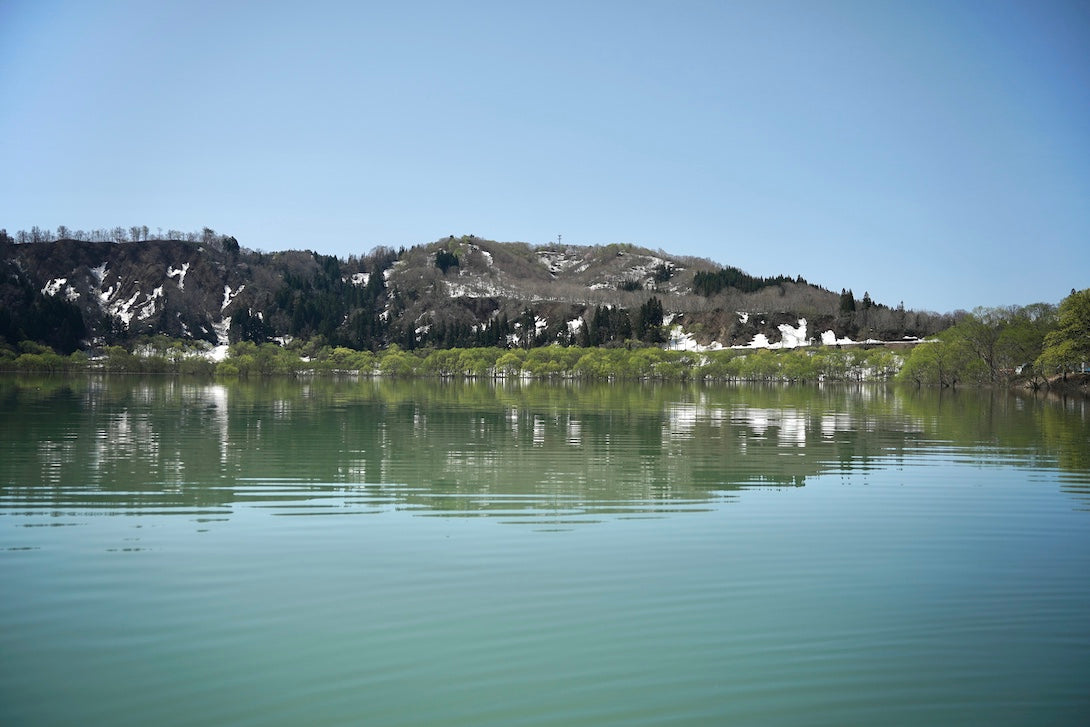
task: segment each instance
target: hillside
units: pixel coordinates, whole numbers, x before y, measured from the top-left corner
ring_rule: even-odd
[[[16,244],[7,236],[0,244],[0,335],[9,345],[28,338],[64,351],[118,343],[158,334],[222,344],[231,342],[323,338],[330,344],[374,350],[396,343],[404,348],[565,344],[616,345],[632,339],[678,347],[783,346],[921,337],[951,325],[950,317],[894,309],[815,286],[798,277],[756,278],[709,261],[630,246],[541,246],[485,240],[471,236],[452,237],[398,251],[382,248],[344,259],[309,251],[261,252],[240,248],[234,238],[205,235],[202,239],[111,242],[66,239]]]

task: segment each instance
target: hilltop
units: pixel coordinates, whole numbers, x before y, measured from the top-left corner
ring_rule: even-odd
[[[242,248],[234,238],[206,231],[185,239],[149,239],[117,242],[65,239],[17,244],[7,235],[0,236],[0,336],[10,344],[28,338],[64,351],[133,341],[144,336],[163,335],[221,345],[234,342],[324,338],[329,344],[373,351],[397,342],[402,348],[467,346],[616,345],[629,341],[688,348],[789,347],[814,343],[839,344],[870,340],[896,341],[927,336],[952,324],[952,317],[904,310],[810,284],[801,277],[759,278],[705,259],[673,255],[630,245],[584,246],[498,242],[470,236],[450,237],[400,250],[381,247],[343,259],[307,250],[264,252]]]

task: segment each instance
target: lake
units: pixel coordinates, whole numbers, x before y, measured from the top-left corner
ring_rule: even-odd
[[[1090,719],[1090,403],[999,392],[918,390],[880,387],[615,385],[317,380],[232,383],[130,378],[1,378],[0,387],[0,724],[7,725],[885,725],[1086,725]]]

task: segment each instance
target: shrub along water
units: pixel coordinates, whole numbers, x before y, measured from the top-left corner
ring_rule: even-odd
[[[1037,385],[1050,374],[1082,369],[1090,357],[1085,331],[1090,330],[1090,290],[1072,293],[1058,308],[1043,303],[1022,307],[979,309],[961,316],[956,325],[929,341],[902,351],[883,347],[806,347],[782,350],[727,349],[701,352],[666,350],[633,338],[597,347],[548,345],[530,349],[489,347],[404,350],[395,344],[379,352],[328,345],[322,336],[284,346],[272,343],[239,342],[230,346],[224,359],[213,361],[211,344],[156,336],[139,340],[132,351],[112,345],[88,355],[79,351],[65,357],[46,345],[25,341],[15,347],[0,345],[0,369],[43,374],[85,371],[186,374],[242,378],[326,374],[396,377],[569,379],[602,380],[810,382],[819,381],[901,381],[922,385],[1007,385],[1022,381]]]
[[[495,347],[404,350],[395,344],[378,353],[324,345],[318,340],[286,346],[242,342],[231,345],[222,361],[211,360],[212,347],[159,337],[141,342],[131,351],[118,346],[108,346],[90,356],[80,352],[64,357],[37,343],[22,343],[19,350],[0,348],[0,369],[32,373],[82,372],[184,374],[243,378],[330,374],[395,377],[696,381],[884,381],[890,379],[901,365],[900,355],[887,350],[804,348],[788,350],[719,350],[702,352],[667,350],[628,340],[626,347],[587,347],[550,345],[531,349],[504,349]]]

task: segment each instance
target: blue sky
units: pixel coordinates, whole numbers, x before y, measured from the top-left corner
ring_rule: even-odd
[[[341,256],[468,233],[503,241],[634,244],[713,259],[759,275],[788,274],[895,305],[939,311],[1060,300],[1072,289],[1090,287],[1090,2],[415,2],[68,2],[0,0],[0,227],[91,228],[135,225],[192,230],[209,226],[259,250],[306,248]]]

